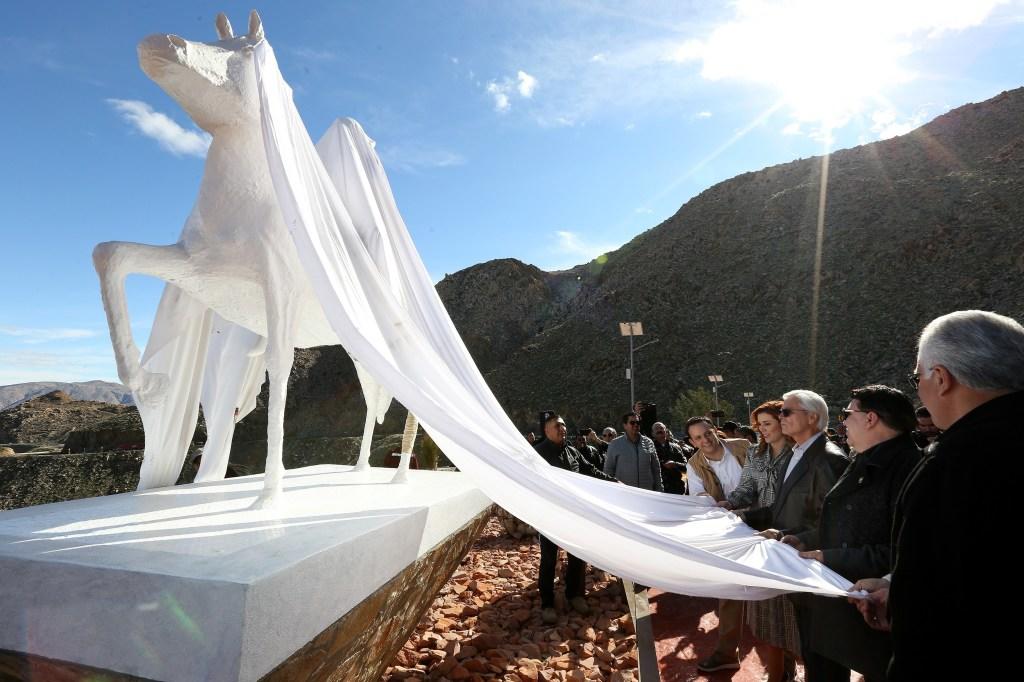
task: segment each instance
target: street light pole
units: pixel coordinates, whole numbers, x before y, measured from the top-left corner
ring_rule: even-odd
[[[627,377],[630,382],[630,408],[635,404],[635,383],[634,360],[633,356],[634,352],[633,336],[643,336],[643,330],[641,322],[619,322],[620,335],[629,337],[630,357],[629,361],[630,365],[627,371]]]
[[[708,380],[713,384],[713,391],[715,407],[714,413],[715,427],[719,426],[720,414],[718,392],[718,388],[722,385],[723,379],[722,375],[713,374],[707,376]]]
[[[746,400],[747,408],[747,414],[750,415],[750,399],[755,395],[751,392],[744,392],[743,395]]]
[[[631,411],[637,402],[636,389],[636,380],[633,373],[633,335],[630,333],[630,409]]]

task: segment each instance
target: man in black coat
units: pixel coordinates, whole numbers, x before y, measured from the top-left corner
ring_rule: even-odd
[[[669,432],[667,426],[661,422],[655,422],[652,427],[653,439],[658,458],[661,464],[661,471],[664,488],[664,492],[682,495],[686,495],[686,484],[682,477],[686,472],[686,463],[688,459],[681,446],[669,440]],[[683,446],[689,450],[689,446]]]
[[[919,340],[917,366],[911,378],[942,435],[909,477],[898,498],[893,529],[896,544],[890,583],[884,579],[861,580],[853,588],[869,590],[869,599],[856,602],[866,621],[877,628],[891,628],[893,651],[888,680],[1000,679],[1011,669],[1019,637],[1013,623],[1019,602],[1013,582],[1018,575],[1007,562],[1007,548],[1019,534],[1019,516],[1013,482],[1021,447],[1006,436],[1015,433],[1024,419],[1024,328],[1016,320],[993,313],[973,310],[954,312],[935,319],[925,327]],[[955,647],[953,656],[944,653],[944,647]]]
[[[886,573],[890,565],[890,535],[897,494],[921,455],[911,435],[916,425],[913,405],[908,397],[893,387],[873,385],[853,390],[848,407],[840,411],[839,420],[846,424],[849,443],[857,454],[824,499],[818,528],[787,536],[781,541],[800,549],[802,557],[819,561],[852,582]],[[828,597],[808,596],[806,607],[797,611],[802,640],[808,643],[802,652],[808,671],[808,682],[849,682],[851,669],[863,674],[866,682],[882,682],[892,650],[888,634],[868,628],[860,616],[843,601]]]
[[[573,447],[566,442],[566,426],[564,420],[554,412],[545,412],[543,422],[545,439],[535,445],[535,449],[550,465],[577,473],[611,481],[615,479],[596,468]],[[538,586],[541,598],[542,620],[548,624],[556,623],[558,617],[555,608],[554,581],[559,548],[556,544],[542,535],[538,534],[541,550],[541,560],[539,569]],[[567,552],[567,562],[565,582],[566,597],[571,607],[582,615],[588,615],[590,610],[585,598],[585,562]]]
[[[587,437],[593,430],[586,430],[578,433],[574,441],[574,446],[584,460],[597,469],[603,470],[605,457],[596,447],[592,446],[587,443]]]

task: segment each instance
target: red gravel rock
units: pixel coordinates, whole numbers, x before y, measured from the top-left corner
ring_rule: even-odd
[[[382,679],[389,682],[401,680],[500,680],[504,682],[521,682],[606,680],[628,661],[636,662],[635,639],[627,636],[632,630],[620,584],[603,572],[588,568],[587,580],[588,599],[595,615],[581,618],[566,605],[560,578],[556,583],[558,622],[554,627],[541,623],[537,575],[539,564],[539,548],[534,537],[510,538],[498,521],[492,520],[460,566],[439,593]],[[609,633],[617,633],[613,645]],[[622,680],[634,680],[631,672]]]

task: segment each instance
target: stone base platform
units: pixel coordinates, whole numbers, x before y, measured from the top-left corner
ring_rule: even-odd
[[[262,475],[52,504],[0,512],[0,679],[76,679],[100,675],[108,679],[209,680],[377,679],[474,540],[490,513],[491,503],[462,473],[410,470],[408,485],[389,485],[394,469],[373,469],[365,474],[350,473],[351,467],[323,465],[287,471],[284,495],[275,510],[248,510],[262,486]]]

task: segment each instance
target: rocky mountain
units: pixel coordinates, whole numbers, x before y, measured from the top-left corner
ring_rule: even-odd
[[[577,426],[615,424],[629,405],[628,342],[618,334],[618,321],[642,321],[646,335],[636,342],[659,341],[635,354],[637,397],[657,403],[663,418],[682,390],[708,386],[707,374],[723,374],[722,398],[744,406],[743,392],[754,392],[754,404],[796,387],[816,389],[838,407],[852,387],[879,381],[906,388],[905,375],[913,368],[916,334],[934,316],[956,309],[985,308],[1024,319],[1024,300],[1017,293],[1024,281],[1024,88],[952,110],[907,135],[832,153],[829,158],[802,159],[741,175],[713,186],[684,204],[675,215],[598,260],[551,274],[513,259],[494,260],[447,276],[436,286],[457,328],[503,406],[522,429],[532,429],[537,411],[554,407]],[[327,432],[359,434],[365,410],[351,362],[338,347],[299,350],[289,389],[286,429],[289,438],[312,438]],[[259,410],[240,424],[236,444],[263,439],[265,431],[265,392]],[[393,406],[381,433],[400,431],[405,411]],[[826,191],[819,236],[819,199],[824,178]]]
[[[510,258],[480,264],[448,276],[436,286],[465,342],[504,407],[522,429],[535,429],[534,416],[540,409],[557,408],[574,426],[615,424],[629,404],[628,341],[619,335],[618,322],[640,320],[647,334],[637,342],[660,341],[635,354],[637,398],[657,402],[662,418],[682,390],[708,386],[707,374],[723,374],[722,397],[741,407],[745,390],[754,392],[754,404],[800,386],[819,391],[838,407],[852,387],[878,381],[908,389],[904,376],[913,368],[915,337],[930,318],[956,309],[983,308],[1024,319],[1024,143],[1024,88],[952,110],[907,135],[748,173],[717,184],[685,203],[675,215],[597,260],[566,271],[549,273]],[[350,358],[338,346],[297,350],[286,410],[286,450],[331,452],[343,438],[360,435],[366,410]],[[267,387],[256,411],[237,425],[232,458],[255,463],[265,448]],[[396,404],[377,434],[399,433],[406,413]],[[825,205],[818,203],[824,181]]]
[[[76,400],[61,390],[55,390],[44,395],[27,400],[6,409],[0,410],[0,443],[31,444],[61,447],[75,429],[101,424],[111,419],[128,418],[135,414],[135,421],[139,421],[135,407],[96,401]],[[106,444],[108,450],[115,444]],[[123,432],[126,437],[130,437],[128,431]],[[130,444],[123,440],[117,444]],[[138,441],[139,437],[134,437],[133,443]]]
[[[96,401],[117,404],[134,404],[130,391],[123,384],[95,380],[94,381],[69,383],[65,382],[33,382],[0,386],[0,411],[24,401],[56,390],[60,390],[75,400]]]
[[[726,383],[720,394],[740,406],[744,390],[754,392],[756,403],[794,387],[813,388],[838,405],[854,386],[879,381],[906,388],[905,376],[913,367],[916,335],[930,318],[957,309],[982,307],[1024,320],[1024,192],[1024,89],[1016,89],[982,103],[962,106],[901,137],[835,152],[828,158],[803,159],[741,175],[716,185],[684,204],[675,215],[603,258],[565,272],[547,273],[509,259],[478,265],[444,279],[437,288],[494,391],[518,423],[529,428],[538,409],[555,407],[580,425],[614,424],[629,403],[627,340],[619,336],[618,321],[642,320],[646,336],[637,341],[661,341],[635,354],[637,397],[658,403],[661,416],[681,390],[708,385],[706,374],[723,374]],[[822,226],[818,224],[820,189],[826,187]]]

